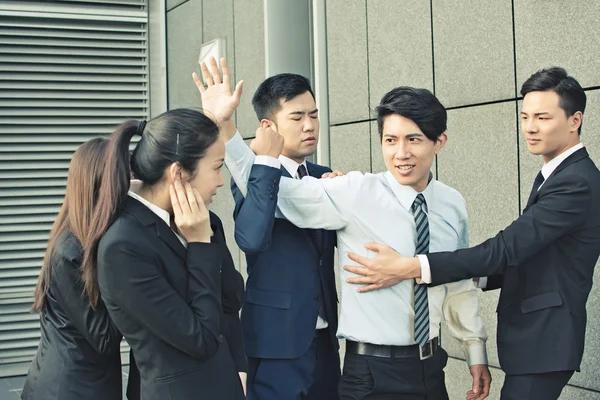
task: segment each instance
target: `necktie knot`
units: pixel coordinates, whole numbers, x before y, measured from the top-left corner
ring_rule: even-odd
[[[300,179],[308,175],[307,169],[306,168],[303,163],[298,167],[297,173]]]
[[[538,187],[545,181],[545,179],[541,171],[536,175],[535,182]]]
[[[426,204],[425,198],[424,198],[423,194],[419,193],[415,199],[412,205],[413,212],[419,209],[422,205]]]

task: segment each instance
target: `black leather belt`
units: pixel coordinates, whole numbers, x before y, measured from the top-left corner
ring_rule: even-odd
[[[413,345],[403,346],[378,345],[367,343],[362,343],[346,340],[346,351],[353,354],[384,358],[417,358],[424,360],[433,356],[437,350],[439,346],[438,338],[436,337],[428,342],[422,349],[418,344]]]

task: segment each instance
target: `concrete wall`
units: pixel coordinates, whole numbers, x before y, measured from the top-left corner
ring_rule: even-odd
[[[535,175],[541,166],[541,160],[528,154],[518,126],[518,90],[525,79],[540,68],[555,65],[563,66],[587,89],[588,107],[584,117],[582,140],[596,162],[600,163],[600,59],[600,30],[596,21],[600,18],[600,3],[594,1],[576,2],[565,0],[437,0],[424,1],[392,0],[326,0],[329,81],[331,164],[336,170],[384,171],[372,112],[383,93],[396,86],[405,85],[429,88],[449,110],[448,143],[434,166],[438,179],[458,189],[466,198],[470,215],[471,244],[476,244],[495,234],[518,216],[527,198]],[[169,107],[198,106],[199,98],[189,76],[196,68],[200,43],[219,37],[227,38],[227,57],[236,79],[245,79],[245,93],[236,119],[246,137],[252,137],[256,123],[250,104],[250,97],[265,75],[263,4],[262,0],[168,0],[167,29],[169,93]],[[600,399],[600,382],[597,378],[600,361],[596,356],[600,351],[600,289],[594,287],[588,303],[588,324],[586,350],[581,373],[576,373],[560,399]],[[463,399],[471,381],[462,353],[452,338],[444,331],[444,344],[451,356],[446,372],[451,399]],[[489,329],[488,349],[494,377],[492,399],[498,399],[503,376],[499,369],[495,342],[497,293],[485,293],[480,296],[482,315]],[[224,221],[230,247],[243,272],[246,265],[233,241],[232,200],[229,189],[223,187],[213,208]]]

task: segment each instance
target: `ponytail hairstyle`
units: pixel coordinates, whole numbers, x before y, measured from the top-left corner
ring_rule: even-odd
[[[65,196],[62,206],[50,232],[47,248],[38,280],[34,293],[34,303],[31,311],[40,312],[44,307],[52,272],[52,259],[57,250],[57,240],[65,231],[69,231],[82,247],[87,240],[90,232],[89,227],[97,200],[98,193],[101,183],[108,140],[104,138],[94,138],[80,146],[75,152],[71,160],[69,167]],[[90,296],[91,307],[96,308],[96,303]]]
[[[164,113],[147,122],[131,120],[120,125],[110,137],[104,171],[104,178],[98,196],[98,203],[93,215],[89,237],[84,246],[82,270],[86,290],[96,302],[99,297],[99,291],[97,275],[97,252],[99,242],[117,215],[127,195],[132,177],[141,180],[144,185],[153,186],[163,179],[165,172],[173,163],[177,163],[193,176],[196,174],[198,161],[204,157],[208,148],[219,139],[219,130],[214,122],[199,111],[188,109],[175,109]],[[129,150],[131,139],[136,134],[142,135],[131,156]]]

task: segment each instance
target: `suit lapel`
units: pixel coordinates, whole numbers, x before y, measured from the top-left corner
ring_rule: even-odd
[[[125,202],[124,209],[139,219],[144,226],[150,229],[154,224],[156,227],[156,235],[162,240],[180,257],[185,260],[186,254],[186,249],[168,225],[159,217],[147,207],[137,200],[129,196],[128,197]]]
[[[561,163],[558,166],[544,182],[544,184],[538,191],[534,184],[528,200],[527,205],[524,211],[537,201],[539,194],[546,186],[546,182],[550,180],[558,173],[565,168],[585,158],[589,157],[587,150],[583,148],[574,153],[568,157]]]
[[[184,261],[186,257],[186,249],[179,239],[170,227],[166,225],[164,221],[157,217],[158,220],[156,224],[157,228],[157,233],[160,238],[168,244],[170,248],[176,252]]]

